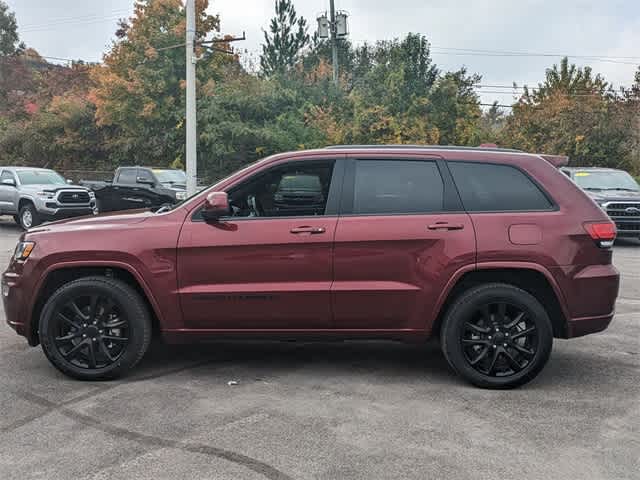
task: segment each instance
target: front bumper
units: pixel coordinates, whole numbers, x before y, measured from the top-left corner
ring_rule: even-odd
[[[57,220],[81,216],[92,215],[96,214],[97,211],[94,203],[84,206],[63,207],[61,206],[54,208],[46,208],[39,212],[44,220],[48,221]]]
[[[24,307],[29,304],[27,296],[27,291],[21,283],[21,276],[15,272],[8,270],[2,276],[1,283],[2,297],[6,321],[7,324],[20,335],[26,337],[30,345],[37,345],[37,340],[29,327],[30,323],[27,320],[27,314]]]
[[[612,201],[602,204],[602,207],[616,226],[618,237],[640,237],[640,202],[624,201]]]

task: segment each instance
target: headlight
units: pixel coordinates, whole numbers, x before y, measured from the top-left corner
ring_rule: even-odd
[[[19,242],[15,249],[14,256],[14,260],[25,260],[29,257],[33,250],[35,243],[33,242]]]
[[[49,199],[50,199],[54,198],[55,194],[54,192],[40,191],[42,192],[37,192],[37,195],[44,198]]]
[[[89,197],[92,199],[96,198],[95,197],[95,193],[92,191],[87,192],[89,193]]]
[[[176,191],[175,195],[177,200],[184,200],[187,198],[187,194],[186,191]]]

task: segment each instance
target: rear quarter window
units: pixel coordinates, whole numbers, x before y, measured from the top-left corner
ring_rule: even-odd
[[[527,211],[551,210],[554,206],[549,198],[532,179],[519,169],[508,165],[468,162],[461,162],[451,161],[448,165],[460,194],[465,210],[480,212]]]

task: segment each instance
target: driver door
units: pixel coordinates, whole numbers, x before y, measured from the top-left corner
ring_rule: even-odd
[[[333,239],[337,223],[337,206],[342,180],[342,161],[337,159],[285,162],[262,170],[227,190],[232,208],[231,216],[206,223],[197,209],[191,219],[186,220],[180,235],[178,247],[178,275],[180,298],[186,328],[214,330],[277,330],[288,331],[331,328],[332,319],[331,308],[332,258]],[[304,193],[290,198],[281,194],[283,184],[307,187]]]

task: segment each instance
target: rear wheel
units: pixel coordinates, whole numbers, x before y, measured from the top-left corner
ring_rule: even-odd
[[[451,367],[466,380],[477,386],[485,388],[513,388],[529,382],[542,370],[548,360],[552,348],[553,336],[551,323],[546,311],[537,299],[527,292],[511,285],[497,283],[475,287],[466,292],[457,299],[447,313],[441,331],[441,342],[444,354]]]
[[[32,203],[25,203],[20,209],[18,221],[19,225],[24,229],[27,230],[40,224],[41,222],[40,216]]]
[[[130,286],[120,281],[104,277],[88,277],[76,280],[58,289],[45,304],[41,316],[39,328],[40,341],[45,354],[54,366],[67,375],[82,380],[100,380],[111,379],[121,376],[139,362],[148,348],[151,337],[151,323],[145,302]]]

